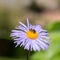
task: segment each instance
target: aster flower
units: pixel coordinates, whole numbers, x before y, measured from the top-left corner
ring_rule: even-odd
[[[14,40],[14,43],[16,43],[16,48],[17,46],[24,47],[24,49],[32,51],[32,50],[36,51],[40,51],[41,47],[44,51],[45,50],[48,48],[49,44],[50,37],[49,39],[48,35],[47,30],[45,30],[39,25],[31,25],[28,20],[28,17],[27,20],[27,26],[21,22],[19,22],[20,24],[21,25],[17,26],[15,30],[12,30],[11,35],[11,36]]]

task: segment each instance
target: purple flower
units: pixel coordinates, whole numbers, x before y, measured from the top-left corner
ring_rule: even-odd
[[[32,51],[32,50],[36,51],[40,51],[41,47],[44,51],[45,50],[48,48],[49,44],[50,37],[49,39],[48,35],[47,30],[45,30],[39,25],[31,25],[28,20],[28,17],[27,20],[27,26],[25,25],[21,22],[19,22],[20,24],[17,28],[16,26],[16,30],[12,30],[11,36],[14,40],[14,43],[16,43],[16,48],[19,44],[20,47],[24,47],[24,49]]]

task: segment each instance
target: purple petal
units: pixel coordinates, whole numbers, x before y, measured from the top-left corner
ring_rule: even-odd
[[[29,29],[29,22],[27,17],[27,25]]]
[[[29,50],[30,46],[29,48],[29,43],[27,43],[24,48],[25,49]]]
[[[28,42],[27,38],[25,38],[20,46],[24,47],[27,43]]]
[[[47,40],[50,40],[50,37],[46,36],[41,36],[40,38]]]
[[[11,36],[15,37],[13,36],[18,37],[25,37],[25,32],[20,31],[16,30],[12,30]]]
[[[47,33],[41,32],[43,33],[38,34],[42,36],[47,36],[49,34]]]
[[[15,47],[18,47],[16,46],[21,45],[19,44],[23,42],[24,41],[20,38],[15,41],[13,42],[16,43],[17,43]]]
[[[38,32],[38,33],[42,31],[42,27],[40,25],[36,25],[34,29]]]
[[[32,27],[32,25],[30,23],[28,28],[31,29]]]
[[[23,27],[25,26],[20,25],[17,27],[15,28],[26,32],[27,30],[27,28]]]
[[[31,42],[33,43],[33,50],[36,51],[36,50],[40,51],[40,47],[36,44],[36,41]]]
[[[40,43],[40,47],[44,50],[46,50],[48,47],[48,45],[47,45],[41,41],[39,40],[35,40]]]
[[[40,42],[41,41],[48,45],[50,44],[49,41],[45,40],[40,38]]]
[[[26,28],[27,28],[27,26],[21,22],[19,22],[20,24]]]

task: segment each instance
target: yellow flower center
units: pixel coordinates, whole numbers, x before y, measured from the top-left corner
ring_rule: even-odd
[[[32,29],[28,29],[30,30],[26,32],[27,37],[31,39],[36,39],[38,37],[38,33],[34,30]]]

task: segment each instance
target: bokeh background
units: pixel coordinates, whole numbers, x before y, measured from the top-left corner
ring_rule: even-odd
[[[15,27],[19,25],[19,21],[21,21],[26,24],[26,18],[28,17],[31,24],[38,24],[42,25],[43,28],[48,30],[50,38],[51,38],[50,43],[51,43],[49,47],[46,51],[42,51],[42,50],[39,52],[31,52],[30,59],[31,60],[60,60],[60,0],[0,0],[0,60],[26,60],[26,56],[27,54],[26,50],[23,50],[25,49],[19,47],[15,48],[15,44],[13,42],[12,38],[10,36],[11,30],[14,29],[15,29]]]

